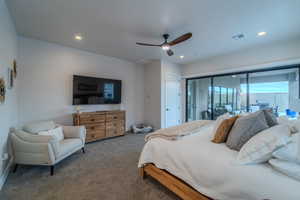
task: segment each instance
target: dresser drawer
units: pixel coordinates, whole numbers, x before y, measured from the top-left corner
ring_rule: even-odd
[[[112,137],[122,135],[124,135],[124,128],[119,128],[115,127],[115,128],[106,129],[106,137]]]
[[[94,141],[100,139],[104,138],[106,137],[105,130],[101,131],[98,131],[88,132],[86,136],[86,142]]]
[[[106,121],[113,121],[120,120],[124,120],[125,116],[124,113],[110,113],[106,115]]]
[[[101,122],[102,123],[88,124],[85,125],[87,132],[103,131],[105,131],[105,123]]]
[[[124,122],[123,120],[118,121],[116,120],[117,121],[106,122],[106,129],[109,129],[115,127],[123,127],[125,123]]]
[[[113,137],[121,135],[123,135],[123,132],[119,131],[121,130],[115,129],[108,129],[110,130],[106,130],[106,137]]]
[[[85,117],[80,116],[80,124],[83,125],[97,123],[104,123],[105,121],[105,116],[103,115],[92,115],[89,117],[83,116]]]

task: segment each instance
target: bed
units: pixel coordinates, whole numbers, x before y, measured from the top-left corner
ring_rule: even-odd
[[[156,179],[183,199],[192,199],[205,200],[209,199],[232,200],[260,200],[264,199],[277,200],[289,199],[290,200],[300,200],[300,182],[284,175],[274,170],[268,164],[248,165],[241,165],[236,163],[236,159],[238,152],[231,150],[224,144],[216,144],[211,142],[212,137],[213,123],[210,123],[196,133],[186,136],[174,141],[157,138],[152,139],[146,143],[141,154],[138,166],[141,170],[141,175],[149,175]]]

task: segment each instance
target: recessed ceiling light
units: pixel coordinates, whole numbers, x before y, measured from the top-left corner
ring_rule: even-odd
[[[83,38],[80,34],[75,34],[74,39],[75,37],[75,40],[81,41]]]
[[[266,32],[258,32],[257,35],[260,36],[264,36],[268,33]]]
[[[180,59],[183,59],[184,57],[184,55],[180,55]]]

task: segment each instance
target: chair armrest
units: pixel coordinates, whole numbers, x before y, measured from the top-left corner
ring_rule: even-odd
[[[16,163],[27,164],[51,165],[55,163],[55,160],[54,147],[51,140],[51,142],[32,142],[26,141],[14,134],[11,134],[12,145],[13,149],[14,159]]]
[[[16,130],[15,132],[11,134],[15,140],[17,139],[21,140],[30,144],[37,144],[41,143],[50,144],[52,148],[52,150],[55,154],[57,157],[59,153],[59,141],[56,140],[53,136],[43,135],[37,135],[31,134],[21,130]]]
[[[67,138],[79,138],[83,141],[83,145],[85,142],[86,132],[86,128],[83,126],[62,126],[63,128],[64,137]]]

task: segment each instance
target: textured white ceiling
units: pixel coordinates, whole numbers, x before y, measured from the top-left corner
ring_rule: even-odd
[[[183,64],[201,59],[226,53],[248,47],[293,38],[300,36],[300,0],[180,0],[6,0],[16,24],[18,33],[22,35],[52,42],[101,54],[120,58],[136,62],[142,62],[153,59],[166,58],[173,62]],[[162,43],[162,33],[171,33],[171,40],[186,32],[193,32],[192,39],[173,48],[175,55],[170,59],[158,48],[137,46],[134,42],[145,42]],[[246,37],[241,40],[232,40],[232,35],[242,32]],[[75,41],[73,37],[75,33],[81,33],[84,38],[81,42]],[[256,34],[261,31],[268,31],[267,36],[258,38]],[[179,55],[185,55],[184,60],[179,59]]]

